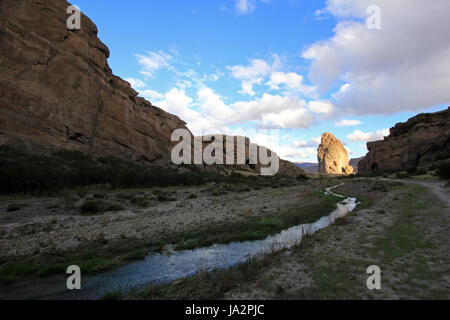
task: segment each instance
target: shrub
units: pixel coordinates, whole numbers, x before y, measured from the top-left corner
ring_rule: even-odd
[[[396,173],[396,179],[406,179],[411,177],[409,175],[405,173],[399,172],[400,173]]]
[[[19,211],[21,208],[21,206],[17,204],[10,204],[9,206],[8,204],[7,210],[6,208],[7,212],[12,212]]]
[[[87,201],[83,203],[80,208],[80,211],[82,215],[90,215],[97,214],[101,211],[100,208],[99,204],[95,201]]]
[[[450,179],[450,161],[449,163],[445,163],[439,166],[436,173],[439,178],[443,180],[448,179]]]
[[[309,178],[306,174],[302,173],[300,174],[298,174],[296,178],[298,180],[308,180]]]

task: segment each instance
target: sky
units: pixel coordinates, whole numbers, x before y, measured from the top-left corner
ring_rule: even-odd
[[[351,159],[366,155],[366,142],[382,139],[396,123],[405,121],[418,113],[440,111],[450,106],[450,0],[435,0],[425,3],[421,0],[167,0],[133,0],[121,1],[99,0],[77,0],[72,2],[98,26],[100,39],[108,46],[111,52],[109,63],[114,73],[130,82],[134,89],[153,104],[180,117],[195,135],[222,133],[248,136],[254,142],[274,150],[281,158],[298,162],[317,162],[317,150],[322,132],[331,132],[344,143]]]

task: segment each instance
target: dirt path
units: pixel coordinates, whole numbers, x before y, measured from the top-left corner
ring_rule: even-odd
[[[441,201],[449,207],[450,205],[450,188],[445,188],[445,186],[447,182],[445,181],[441,181],[419,180],[403,180],[403,182],[421,185],[427,188]]]

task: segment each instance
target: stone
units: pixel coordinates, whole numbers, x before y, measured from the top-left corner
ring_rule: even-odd
[[[321,143],[318,148],[318,159],[319,165],[318,172],[322,174],[336,174],[340,175],[353,173],[353,168],[349,164],[349,160],[347,152],[342,142],[330,133],[327,132],[322,135],[321,139]]]
[[[410,119],[404,123],[399,123],[390,129],[390,135],[379,141],[371,142],[367,143],[368,152],[364,159],[360,161],[358,165],[359,173],[366,175],[392,172],[416,170],[422,168],[426,169],[435,167],[444,162],[450,159],[450,107],[445,110],[434,113],[420,114]]]

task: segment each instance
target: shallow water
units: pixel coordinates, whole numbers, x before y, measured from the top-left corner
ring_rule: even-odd
[[[313,234],[319,230],[323,229],[334,223],[336,219],[344,216],[355,209],[357,202],[355,198],[346,198],[331,191],[336,187],[326,189],[326,194],[331,194],[345,199],[337,204],[337,209],[330,214],[311,224],[305,224],[293,227],[263,240],[240,242],[182,251],[173,251],[160,254],[150,254],[144,260],[135,262],[105,273],[89,277],[82,277],[82,290],[69,291],[64,289],[66,279],[48,281],[44,279],[26,284],[24,283],[9,287],[9,292],[5,298],[5,288],[0,288],[0,298],[16,299],[15,295],[26,295],[22,298],[93,299],[99,298],[109,292],[120,291],[124,293],[134,288],[140,288],[156,283],[168,282],[192,275],[199,271],[211,271],[217,269],[225,269],[246,261],[251,257],[258,256],[275,249],[288,248],[299,243],[305,234]]]

